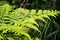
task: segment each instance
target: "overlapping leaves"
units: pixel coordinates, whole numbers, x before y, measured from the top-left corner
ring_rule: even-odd
[[[24,35],[25,36],[30,40],[31,40],[31,38],[29,34],[28,35],[28,30],[29,32],[31,28],[32,29],[36,30],[41,33],[41,31],[39,30],[37,26],[38,26],[39,26],[36,22],[35,20],[38,19],[45,22],[47,21],[43,18],[51,19],[48,17],[51,16],[56,17],[54,16],[58,14],[58,11],[54,10],[56,11],[50,10],[52,11],[48,10],[39,10],[37,13],[36,10],[32,9],[33,10],[22,9],[24,8],[19,8],[15,10],[13,10],[13,7],[7,4],[6,4],[2,6],[0,6],[0,31],[3,31],[1,32],[0,33],[1,33],[0,36],[1,39],[3,39],[5,38],[1,35],[4,35],[7,36],[9,38],[10,38],[12,37],[8,36],[7,35],[7,33],[11,32],[14,33],[15,37],[17,35],[21,35],[19,36]],[[12,40],[14,39],[13,37]],[[34,25],[38,25],[36,26]],[[6,33],[6,35],[5,34]]]

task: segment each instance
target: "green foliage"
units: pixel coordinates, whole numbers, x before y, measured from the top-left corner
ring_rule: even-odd
[[[4,3],[9,3],[6,1],[0,1],[0,6],[6,4]]]
[[[32,40],[31,36],[29,34],[30,29],[32,29],[38,31],[41,35],[41,30],[38,29],[39,25],[37,24],[36,20],[38,20],[42,21],[46,23],[48,21],[44,19],[49,19],[50,20],[49,16],[50,17],[51,16],[56,18],[56,15],[60,14],[59,13],[59,11],[55,10],[56,11],[52,10],[38,10],[38,12],[35,11],[37,10],[31,9],[33,10],[28,10],[23,8],[19,8],[14,10],[14,7],[9,5],[10,4],[7,4],[0,6],[0,39],[3,40],[1,39],[6,40]],[[50,34],[49,35],[48,37],[50,37],[50,35],[54,34],[56,31]],[[39,40],[39,38],[36,38],[36,40]]]
[[[40,24],[40,27],[42,27],[42,31],[41,31],[41,38],[42,40],[57,40],[57,37],[58,37],[57,35],[58,35],[58,32],[59,32],[59,25],[57,25],[55,20],[50,20],[51,21],[47,20],[47,23],[45,24],[44,25],[42,24],[43,26],[41,26],[41,24]],[[54,19],[54,18],[53,18]],[[40,23],[41,23],[41,22]]]
[[[49,9],[53,8],[54,10],[54,4],[50,2],[53,2],[50,0],[28,0],[28,1],[26,4],[25,8],[30,9]],[[19,7],[22,0],[1,0],[3,4],[4,3],[6,3],[4,1],[8,2],[9,4],[14,5],[17,7]],[[24,3],[24,5],[25,5],[25,4]],[[27,1],[27,0],[26,0],[26,1]]]

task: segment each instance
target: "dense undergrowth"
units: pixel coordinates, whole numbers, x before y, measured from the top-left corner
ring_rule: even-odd
[[[5,5],[1,5],[0,8],[0,40],[55,40],[58,38],[56,38],[58,34],[59,29],[59,25],[55,22],[54,17],[56,20],[56,15],[57,17],[59,13],[60,15],[60,12],[56,10],[39,10],[37,11],[33,9],[31,10],[26,9],[22,8],[14,9],[14,7],[8,4],[3,4]],[[53,27],[52,25],[53,23]],[[53,38],[54,39],[52,39],[52,38]]]

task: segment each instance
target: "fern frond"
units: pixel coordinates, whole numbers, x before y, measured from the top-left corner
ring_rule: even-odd
[[[24,9],[24,8],[18,8],[19,9],[13,10],[14,7],[10,6],[11,5],[5,4],[6,5],[0,6],[0,31],[1,31],[0,33],[2,33],[0,34],[1,35],[0,38],[4,38],[4,37],[2,37],[3,34],[5,34],[5,36],[7,36],[9,32],[12,32],[13,34],[17,34],[15,35],[16,36],[16,35],[20,35],[20,36],[23,35],[26,36],[28,39],[31,40],[31,38],[30,35],[28,33],[30,31],[30,29],[33,29],[36,30],[41,33],[41,31],[38,28],[37,26],[39,26],[35,20],[38,19],[44,22],[46,22],[46,20],[44,18],[46,18],[50,20],[49,16],[57,17],[55,15],[58,15],[59,14],[59,11],[57,11],[56,10],[54,11],[52,10],[50,11],[50,10],[39,10],[37,13],[36,10],[32,9],[32,10]],[[14,39],[14,38],[12,38],[9,35],[8,40],[9,38]],[[6,34],[5,34],[6,33]]]

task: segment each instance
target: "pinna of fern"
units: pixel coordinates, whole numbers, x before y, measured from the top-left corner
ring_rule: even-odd
[[[5,34],[6,37],[9,37],[7,39],[9,38],[11,35],[10,36],[7,36],[7,33],[11,32],[14,33],[14,34],[16,36],[16,35],[23,35],[26,36],[28,39],[31,40],[31,38],[30,35],[28,34],[28,31],[30,31],[30,29],[33,29],[36,30],[41,33],[41,31],[38,28],[37,26],[39,26],[35,20],[37,19],[41,20],[41,21],[46,22],[46,20],[44,18],[50,19],[49,16],[57,17],[55,15],[57,15],[58,14],[58,11],[55,10],[55,11],[52,10],[50,11],[50,10],[39,10],[37,13],[36,10],[32,9],[32,10],[24,9],[24,8],[19,8],[14,10],[12,6],[8,5],[8,4],[2,5],[2,6],[0,6],[0,31],[2,31],[2,32],[0,32],[1,34],[0,34],[0,37],[1,39],[4,39],[4,36],[3,36]],[[35,25],[37,25],[36,27]],[[14,39],[13,37],[12,39]],[[34,25],[34,24],[36,24]]]

